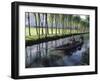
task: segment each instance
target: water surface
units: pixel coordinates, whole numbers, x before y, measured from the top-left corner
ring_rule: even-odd
[[[65,52],[60,50],[56,50],[55,48],[66,44],[70,42],[70,39],[71,37],[64,38],[52,41],[42,43],[31,46],[27,46],[26,49],[26,53],[25,57],[26,56],[25,58],[26,68],[42,67],[50,67],[65,66],[70,66],[85,65],[89,65],[89,36],[90,35],[87,34],[83,35],[84,39],[84,42],[82,46],[81,45],[81,49],[76,48],[74,51],[69,50],[69,52]],[[74,36],[76,41],[80,40],[80,35],[76,35],[78,36]]]

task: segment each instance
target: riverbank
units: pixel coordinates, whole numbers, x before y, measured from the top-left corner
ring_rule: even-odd
[[[37,39],[35,40],[25,40],[25,45],[27,46],[31,46],[35,44],[39,44],[39,43],[51,41],[56,40],[62,38],[73,36],[78,35],[89,34],[89,32],[85,32],[87,33],[80,33],[70,34],[59,36],[46,37]]]

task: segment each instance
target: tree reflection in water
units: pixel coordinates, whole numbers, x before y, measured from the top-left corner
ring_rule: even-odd
[[[82,49],[78,49],[78,48],[74,50],[75,51],[70,50],[66,52],[59,50],[55,50],[55,48],[68,43],[69,41],[69,39],[70,37],[65,38],[56,40],[55,41],[51,41],[38,44],[31,46],[27,46],[26,49],[26,59],[25,57],[26,61],[25,59],[26,64],[26,68],[42,67],[49,67],[64,66],[70,66],[85,65],[89,65],[89,40],[88,35],[84,35],[84,43],[81,48]],[[79,40],[80,35],[79,37],[79,35],[75,37],[75,40]]]

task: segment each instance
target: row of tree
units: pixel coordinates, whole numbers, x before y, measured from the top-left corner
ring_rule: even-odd
[[[66,14],[61,14],[45,13],[38,13],[26,12],[26,20],[27,22],[26,27],[29,27],[29,36],[31,36],[31,27],[34,27],[36,30],[37,36],[40,37],[42,35],[48,36],[49,35],[56,35],[60,34],[63,35],[68,33],[66,32],[70,32],[70,34],[74,33],[75,30],[77,32],[75,33],[84,32],[88,32],[89,30],[89,16],[85,16],[87,17],[84,19],[80,17],[82,16],[78,15]]]

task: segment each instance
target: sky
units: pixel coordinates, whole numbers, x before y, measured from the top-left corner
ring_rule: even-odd
[[[84,15],[79,16],[83,19],[86,19],[86,16]]]

